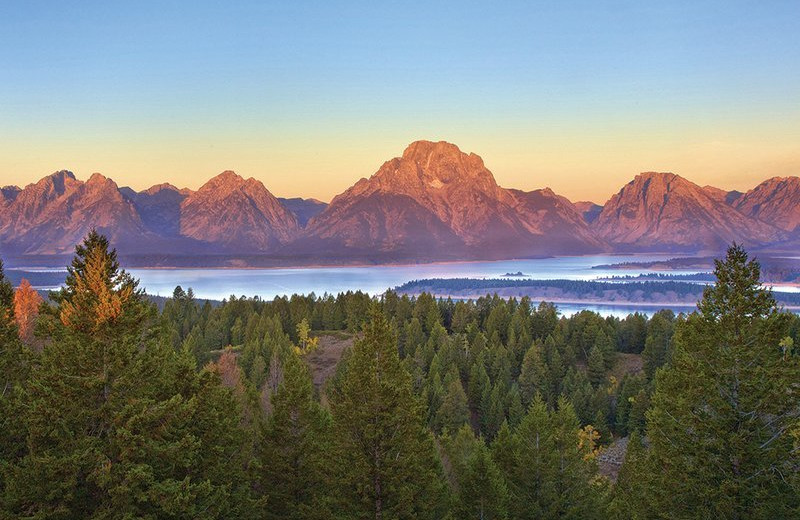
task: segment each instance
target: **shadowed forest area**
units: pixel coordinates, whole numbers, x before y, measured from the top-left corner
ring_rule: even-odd
[[[760,267],[737,245],[715,264],[716,284],[706,288],[697,311],[686,316],[663,310],[650,318],[637,313],[620,320],[586,311],[562,318],[554,305],[491,295],[464,302],[388,292],[376,298],[357,291],[333,295],[299,295],[267,301],[233,297],[214,307],[179,286],[160,312],[122,268],[104,237],[93,232],[77,247],[64,287],[45,301],[24,282],[16,290],[0,275],[0,518],[156,518],[375,519],[704,518],[788,518],[800,515],[800,355],[797,350],[800,317],[783,311],[760,283]]]

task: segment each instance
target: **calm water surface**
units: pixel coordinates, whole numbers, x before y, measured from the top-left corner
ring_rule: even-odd
[[[614,276],[660,273],[666,272],[643,269],[592,269],[596,266],[626,262],[644,262],[666,260],[677,255],[599,255],[520,260],[383,266],[339,267],[318,267],[261,269],[130,269],[131,274],[140,280],[141,286],[150,294],[169,297],[178,284],[185,289],[192,288],[198,299],[222,300],[231,296],[256,296],[269,300],[277,296],[289,296],[293,294],[335,294],[349,290],[361,290],[375,296],[409,281],[428,278],[516,278],[502,275],[521,272],[524,278],[544,279],[592,280]],[[558,304],[560,311],[567,315],[584,310],[591,310],[603,314],[623,317],[633,312],[641,312],[649,315],[663,307],[618,304],[581,303],[577,304]],[[64,268],[22,268],[14,268],[22,274],[66,272]],[[668,306],[677,313],[691,311],[694,306]],[[668,272],[679,274],[690,274],[700,272],[695,269],[676,269]],[[791,286],[776,286],[775,290],[796,292],[799,288]],[[55,289],[55,286],[35,285],[40,289]]]
[[[275,269],[130,269],[131,274],[138,278],[148,293],[163,296],[170,296],[176,285],[193,289],[197,297],[220,300],[232,296],[259,296],[264,299],[293,294],[334,294],[349,290],[360,290],[376,295],[409,281],[427,278],[497,278],[509,273],[521,272],[531,278],[548,279],[592,280],[603,277],[618,275],[633,275],[656,272],[649,270],[618,270],[592,269],[593,266],[623,262],[644,262],[674,258],[676,255],[597,255],[540,259],[386,266],[289,268]],[[588,304],[563,304],[558,306],[566,315],[585,309],[595,310],[605,315],[625,315],[638,311],[650,314],[656,310],[652,307]],[[674,273],[696,273],[698,270],[675,270]],[[692,307],[675,307],[675,311],[688,310]]]
[[[349,290],[361,290],[374,295],[412,280],[431,278],[499,278],[508,273],[521,273],[535,279],[556,279],[593,280],[601,277],[650,273],[656,271],[634,269],[618,270],[592,269],[593,266],[623,262],[644,262],[672,258],[676,255],[663,256],[641,255],[609,256],[604,255],[523,260],[383,266],[256,269],[130,269],[131,274],[140,279],[149,294],[170,296],[176,285],[180,285],[185,289],[191,287],[199,298],[220,299],[234,295],[259,296],[267,300],[281,295],[336,293]],[[674,273],[696,273],[698,270],[675,270]]]

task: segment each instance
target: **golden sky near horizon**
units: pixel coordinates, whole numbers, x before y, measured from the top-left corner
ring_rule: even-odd
[[[33,143],[6,141],[0,144],[1,185],[15,184],[23,186],[59,169],[70,169],[82,180],[96,171],[114,179],[119,185],[141,190],[162,182],[195,189],[211,177],[229,168],[246,177],[255,177],[277,196],[303,196],[328,201],[363,177],[369,177],[387,160],[400,155],[407,144],[418,137],[373,138],[304,139],[299,136],[271,137],[263,141],[253,138],[219,140],[213,138],[104,140],[100,146],[72,141],[67,137],[41,150]],[[675,136],[611,132],[588,135],[544,133],[527,137],[472,135],[425,135],[418,138],[455,142],[463,151],[478,153],[501,186],[526,190],[548,187],[572,200],[591,200],[601,204],[638,173],[645,171],[671,171],[701,185],[709,184],[725,189],[747,190],[768,177],[800,174],[800,132],[785,129],[782,133],[769,136],[748,135],[743,131],[719,138],[699,135]]]

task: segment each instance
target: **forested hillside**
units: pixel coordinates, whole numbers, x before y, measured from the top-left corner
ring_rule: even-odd
[[[119,265],[105,238],[92,232],[77,250],[64,288],[42,303],[0,277],[0,518],[161,518],[378,519],[699,518],[788,518],[798,515],[800,421],[799,317],[780,311],[771,295],[759,285],[759,267],[737,246],[716,267],[717,284],[707,289],[696,313],[686,316],[662,310],[650,318],[635,313],[621,320],[586,311],[565,319],[552,304],[487,296],[471,301],[438,300],[426,293],[413,297],[388,292],[376,299],[360,292],[263,300],[233,297],[213,308],[179,287],[160,313]],[[624,463],[610,468],[605,449],[628,445]]]

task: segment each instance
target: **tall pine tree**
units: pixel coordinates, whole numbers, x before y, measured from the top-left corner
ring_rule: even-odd
[[[789,316],[779,310],[772,296],[760,283],[760,266],[738,245],[728,250],[725,260],[716,262],[717,284],[706,289],[698,311],[676,326],[671,363],[667,368],[657,373],[656,386],[648,416],[649,460],[650,468],[657,468],[656,484],[650,488],[653,510],[667,512],[673,518],[791,518],[800,514],[797,476],[800,460],[789,431],[800,414],[800,357],[786,354],[781,345],[788,333]]]
[[[148,517],[153,518],[213,518],[248,515],[249,498],[242,479],[244,463],[239,456],[242,439],[236,401],[214,372],[195,373],[194,361],[177,353],[157,332],[154,307],[146,301],[135,280],[119,268],[115,254],[104,237],[92,232],[76,250],[65,288],[56,296],[57,306],[47,313],[49,337],[38,364],[32,372],[25,396],[26,454],[9,469],[4,502],[11,517],[72,518]]]
[[[330,462],[331,421],[330,416],[315,399],[311,377],[305,364],[294,352],[290,351],[285,354],[283,365],[283,379],[272,399],[271,413],[267,419],[263,430],[259,456],[260,470],[257,482],[267,498],[267,506],[264,510],[263,519],[301,520],[326,519],[331,517],[330,504],[331,466]]]
[[[2,498],[5,493],[5,484],[8,468],[24,455],[25,425],[18,419],[25,408],[22,398],[24,387],[27,381],[30,365],[30,356],[19,337],[14,314],[14,290],[5,276],[1,259],[0,262],[0,516],[2,516]]]
[[[337,386],[332,390],[329,401],[333,416],[338,457],[335,481],[339,485],[337,512],[341,518],[361,518],[392,519],[401,518],[438,519],[444,515],[447,507],[446,493],[441,466],[430,432],[426,429],[422,407],[413,392],[411,379],[399,359],[395,335],[386,318],[373,306],[369,322],[365,325],[362,337],[356,341]]]

